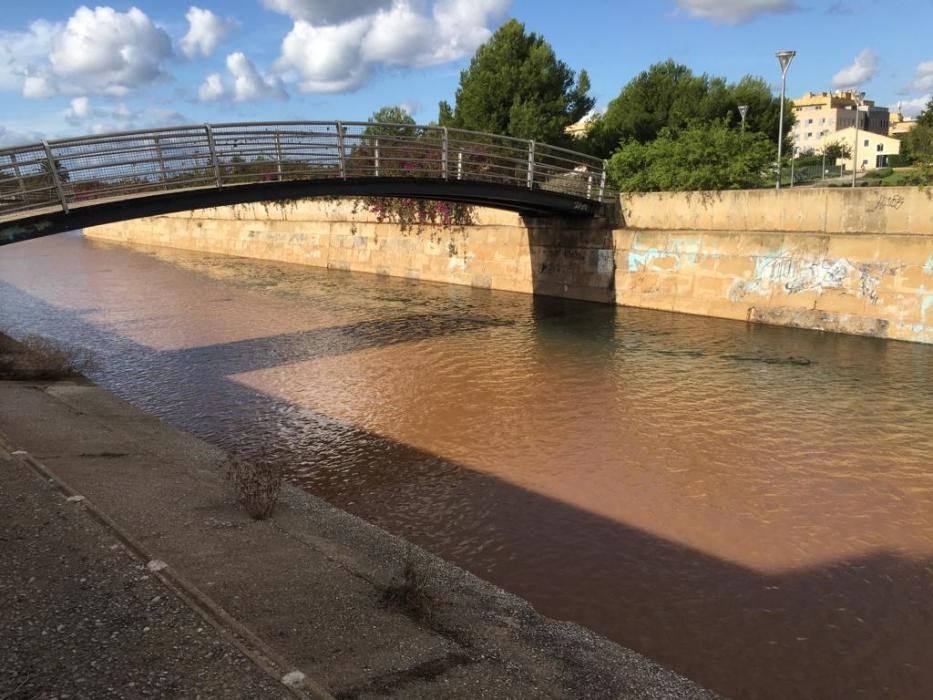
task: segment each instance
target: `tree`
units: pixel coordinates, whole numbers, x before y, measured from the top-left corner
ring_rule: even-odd
[[[773,96],[767,82],[755,76],[746,76],[737,83],[729,84],[724,78],[693,74],[687,66],[669,60],[651,66],[628,83],[594,125],[588,136],[587,150],[601,157],[607,157],[623,142],[633,140],[642,143],[652,142],[664,128],[681,129],[696,121],[726,120],[733,125],[740,122],[739,105],[747,105],[749,109],[746,121],[746,131],[764,133],[776,146],[780,106],[780,99]],[[785,111],[785,136],[789,133],[793,124],[792,112],[788,106]]]
[[[918,161],[925,162],[933,162],[933,98],[931,98],[925,109],[918,117],[916,126],[904,136],[908,152]]]
[[[365,129],[364,134],[378,136],[383,135],[415,137],[417,131],[414,127],[417,123],[406,110],[399,106],[384,106],[373,113],[367,121],[373,123],[378,123],[378,126],[370,126]]]
[[[919,115],[916,126],[909,132],[905,136],[902,143],[902,152],[906,152],[913,160],[915,170],[911,181],[915,184],[927,184],[933,181],[933,98],[928,103],[925,110]]]
[[[590,83],[587,73],[582,70],[576,80],[574,71],[557,58],[551,46],[540,35],[525,32],[525,25],[511,19],[475,52],[468,69],[462,71],[454,107],[442,101],[439,108],[440,125],[545,141],[549,143],[570,142],[564,133],[564,128],[578,121],[591,110],[596,101],[589,95]]]
[[[917,121],[919,126],[933,127],[933,98],[930,98],[924,110],[918,117]]]
[[[771,142],[763,134],[755,132],[741,132],[732,127],[724,119],[709,123],[697,121],[680,130],[664,127],[655,139],[647,143],[641,143],[634,139],[629,140],[609,159],[608,172],[614,183],[623,191],[674,191],[754,188],[761,185],[774,156]]]
[[[848,143],[842,142],[834,142],[824,145],[820,154],[827,161],[833,164],[838,160],[848,159],[852,157],[852,152]]]

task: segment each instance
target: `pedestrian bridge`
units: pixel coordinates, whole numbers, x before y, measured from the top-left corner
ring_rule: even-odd
[[[364,122],[269,122],[208,124],[105,134],[43,142],[0,150],[0,245],[94,225],[212,206],[330,196],[341,197],[382,196],[441,200],[496,207],[535,215],[594,216],[611,197],[602,160],[534,141],[442,127]]]

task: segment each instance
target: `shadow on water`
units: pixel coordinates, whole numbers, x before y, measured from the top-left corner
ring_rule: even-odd
[[[315,454],[297,460],[295,481],[350,511],[358,510],[347,489],[328,492],[330,480],[358,480],[360,489],[383,495],[365,513],[366,517],[533,601],[541,579],[567,594],[537,607],[549,616],[577,621],[651,657],[728,696],[739,698],[929,698],[933,690],[933,560],[884,551],[782,573],[764,573],[718,558],[640,528],[600,516],[441,457],[351,425],[341,424],[331,417],[260,392],[230,378],[233,373],[494,327],[498,320],[418,314],[180,350],[157,351],[113,333],[87,319],[94,310],[63,311],[6,283],[0,283],[2,303],[35,308],[44,326],[31,331],[76,338],[107,353],[99,379],[106,387],[108,375],[120,374],[125,397],[226,448],[237,448],[236,435],[288,443],[278,416],[301,410],[314,435]],[[649,353],[665,351],[663,326],[646,331],[629,329],[619,337],[610,329],[617,310],[593,306],[590,313],[580,313],[580,305],[543,298],[534,302],[536,333],[592,338],[594,352],[612,353],[620,343]],[[684,349],[690,359],[746,362],[750,358],[774,358],[766,350],[733,358],[716,345]],[[153,385],[152,368],[172,364],[171,380]],[[547,560],[530,555],[542,540],[549,543]],[[598,573],[581,574],[583,561],[599,561]],[[448,546],[452,531],[458,531],[457,546]],[[805,351],[791,347],[789,356],[805,356]],[[222,433],[204,428],[222,422]],[[771,329],[754,331],[765,341]]]

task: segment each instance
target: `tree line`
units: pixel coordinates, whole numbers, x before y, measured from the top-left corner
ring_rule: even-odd
[[[611,182],[620,189],[642,191],[753,188],[774,182],[781,102],[764,78],[748,75],[736,82],[705,74],[696,74],[688,67],[670,60],[652,65],[627,83],[601,114],[591,114],[595,104],[586,70],[577,73],[557,57],[552,47],[540,35],[526,31],[522,23],[510,19],[475,53],[468,68],[462,71],[453,106],[446,101],[440,102],[438,120],[442,126],[497,133],[527,139],[534,139],[606,158]],[[930,161],[931,127],[920,124],[903,145],[910,158]],[[792,153],[791,133],[795,120],[790,99],[784,104],[783,153]],[[845,143],[829,143],[819,155],[832,162],[849,156]],[[583,138],[570,136],[565,129],[590,115]],[[923,117],[933,122],[933,101]],[[749,107],[743,125],[738,106]]]

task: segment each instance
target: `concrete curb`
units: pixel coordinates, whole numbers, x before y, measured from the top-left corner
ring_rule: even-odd
[[[24,450],[17,450],[0,430],[0,454],[29,467],[40,477],[52,483],[68,498],[79,502],[90,515],[120,541],[132,556],[147,566],[148,570],[191,609],[212,626],[229,642],[261,669],[280,683],[294,697],[303,700],[336,700],[324,687],[294,668],[270,646],[189,581],[164,562],[156,559],[138,542],[93,503],[57,476],[44,464]]]

